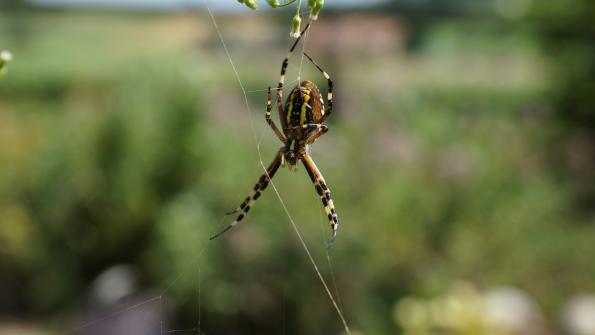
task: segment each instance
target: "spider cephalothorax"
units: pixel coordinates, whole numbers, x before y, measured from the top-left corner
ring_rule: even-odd
[[[282,131],[277,127],[271,117],[272,105],[271,87],[268,91],[267,110],[265,116],[266,120],[283,145],[256,184],[251,194],[244,200],[240,206],[227,214],[240,212],[237,218],[223,230],[211,238],[215,238],[230,229],[243,219],[248,211],[268,185],[280,166],[285,165],[290,169],[295,169],[297,162],[301,160],[312,181],[325,209],[332,230],[331,241],[335,238],[339,221],[329,190],[322,175],[312,159],[307,152],[307,147],[319,137],[328,131],[328,127],[322,124],[332,112],[332,106],[333,83],[329,76],[308,54],[303,53],[325,77],[328,85],[327,102],[328,108],[325,112],[325,104],[318,89],[315,84],[308,80],[300,82],[290,93],[283,106],[283,87],[288,61],[300,39],[299,37],[293,45],[282,63],[280,79],[277,88],[276,100]],[[310,25],[306,25],[300,37],[307,31]]]

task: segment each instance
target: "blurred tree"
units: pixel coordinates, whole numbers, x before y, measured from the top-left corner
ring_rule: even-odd
[[[483,0],[479,1],[459,0],[430,0],[426,1],[404,0],[395,0],[389,5],[393,10],[406,15],[413,27],[408,45],[415,48],[424,37],[424,32],[437,19],[448,17],[470,17],[474,18],[489,17],[496,18],[498,14],[505,14],[498,10],[511,4],[520,10],[515,20],[506,22],[520,26],[532,25],[544,43],[547,56],[553,65],[556,79],[552,83],[550,99],[553,107],[552,129],[557,129],[556,136],[552,137],[550,148],[551,162],[557,169],[561,176],[572,184],[576,195],[575,203],[590,215],[592,211],[592,204],[595,199],[595,94],[595,35],[595,2],[588,0],[575,0],[568,3],[554,0],[538,1],[523,1],[521,5],[505,0]]]
[[[409,0],[395,0],[389,5],[394,9],[407,14],[409,16],[411,15],[420,17],[445,16],[462,16],[484,14],[488,14],[493,13],[493,0],[429,0],[425,1]]]
[[[575,203],[591,215],[593,211],[592,203],[595,199],[595,94],[595,16],[595,2],[588,0],[575,0],[567,3],[551,0],[549,1],[534,1],[530,17],[546,43],[547,53],[554,64],[555,76],[553,83],[552,97],[554,102],[554,121],[560,124],[561,128],[557,137],[553,138],[552,151],[552,163],[558,166],[565,178],[569,179],[575,189],[577,198]]]
[[[13,9],[11,10],[28,7],[28,2],[24,0],[0,0],[0,9],[5,10],[6,10]]]

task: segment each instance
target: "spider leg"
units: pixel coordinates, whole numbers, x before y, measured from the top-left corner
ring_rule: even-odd
[[[282,62],[279,82],[278,82],[276,98],[277,102],[277,106],[281,122],[283,129],[285,129],[287,125],[285,119],[284,115],[283,100],[283,89],[285,78],[286,71],[288,66],[288,62],[301,38],[308,29],[310,25],[309,22],[304,28],[301,33],[299,37],[297,38],[288,52],[285,58]]]
[[[305,144],[308,145],[312,143],[318,138],[327,132],[329,128],[325,125],[318,125],[318,131],[315,133],[311,135],[305,140]]]
[[[301,155],[301,159],[314,185],[317,192],[320,197],[329,221],[331,226],[331,237],[328,242],[329,246],[335,239],[339,222],[335,207],[332,200],[331,195],[322,175],[312,159],[307,153],[303,152]]]
[[[210,240],[213,240],[229,230],[239,223],[246,215],[252,206],[260,196],[261,194],[266,188],[278,169],[281,163],[281,158],[283,155],[283,147],[277,153],[272,162],[270,163],[265,172],[259,179],[255,185],[253,190],[248,197],[247,196],[240,206],[227,214],[232,214],[240,211],[240,213],[235,220],[219,232],[211,237]]]
[[[314,65],[323,75],[327,80],[328,89],[327,96],[328,108],[327,112],[323,115],[320,121],[320,123],[324,122],[328,116],[332,113],[333,109],[333,82],[329,74],[324,71],[308,54],[304,52],[304,54]]]
[[[308,145],[312,143],[319,137],[326,133],[328,130],[328,126],[320,124],[315,124],[309,123],[311,124],[306,124],[298,126],[290,127],[287,129],[308,129],[308,133],[309,132],[316,130],[318,131],[305,139],[304,144]]]
[[[314,123],[305,123],[307,124],[298,125],[286,128],[289,129],[309,129],[309,131],[318,130],[326,126],[320,124]]]
[[[271,88],[269,85],[268,89],[267,110],[265,116],[266,121],[273,130],[278,138],[284,143],[285,143],[286,139],[285,137],[278,128],[274,122],[271,117],[272,104],[271,95]]]

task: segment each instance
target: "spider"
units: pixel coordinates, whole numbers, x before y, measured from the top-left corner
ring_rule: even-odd
[[[330,191],[321,173],[308,153],[308,146],[328,131],[328,127],[322,124],[332,113],[333,102],[332,98],[333,82],[328,74],[306,53],[304,54],[327,80],[328,87],[327,100],[328,108],[325,112],[325,105],[320,93],[315,84],[308,80],[301,81],[290,93],[283,106],[283,90],[285,75],[289,60],[296,46],[309,27],[309,23],[294,43],[282,63],[279,82],[277,88],[276,100],[282,129],[282,133],[271,118],[272,104],[271,87],[268,88],[267,110],[265,116],[266,121],[283,145],[278,151],[264,173],[255,185],[252,192],[245,199],[240,206],[226,214],[240,213],[235,220],[218,233],[211,237],[211,240],[221,235],[239,223],[245,216],[266,188],[280,166],[287,166],[289,170],[295,170],[297,162],[301,160],[313,183],[317,193],[320,197],[329,221],[331,229],[331,237],[327,243],[332,243],[335,239],[339,221],[331,196]]]

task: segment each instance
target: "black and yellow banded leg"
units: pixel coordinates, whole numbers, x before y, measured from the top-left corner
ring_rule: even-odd
[[[330,191],[322,175],[313,161],[307,153],[302,153],[301,159],[314,185],[317,192],[320,197],[329,221],[331,228],[331,237],[328,242],[330,245],[335,239],[339,223],[339,222],[335,207],[332,200]]]
[[[297,38],[288,52],[285,58],[282,62],[280,77],[279,84],[278,82],[278,87],[282,87],[284,85],[284,81],[286,72],[288,65],[289,60],[291,57],[297,45],[308,29],[310,25],[309,22],[304,28],[301,33],[299,37]]]
[[[304,52],[304,54],[314,65],[323,75],[326,78],[328,87],[327,98],[328,104],[328,108],[326,112],[322,117],[320,121],[320,123],[324,122],[330,115],[332,113],[333,109],[333,82],[329,74],[324,71],[308,54]]]
[[[277,106],[282,125],[284,129],[287,125],[285,119],[284,120],[285,114],[283,108],[283,89],[285,78],[286,73],[289,61],[297,45],[308,29],[310,25],[309,22],[304,28],[299,37],[295,41],[288,52],[285,58],[282,62],[279,81],[278,83],[276,96],[277,102]]]
[[[273,160],[269,165],[265,173],[258,180],[249,196],[245,198],[241,205],[232,211],[227,213],[228,215],[240,212],[240,213],[235,220],[218,233],[212,236],[209,240],[213,240],[229,230],[239,223],[246,215],[250,209],[266,188],[278,169],[281,163],[281,158],[283,155],[283,149],[280,149]]]
[[[271,115],[272,105],[271,92],[271,88],[269,85],[268,89],[267,110],[265,116],[266,121],[272,129],[276,135],[281,141],[281,142],[285,143],[286,139],[285,137],[278,128],[272,119]]]

